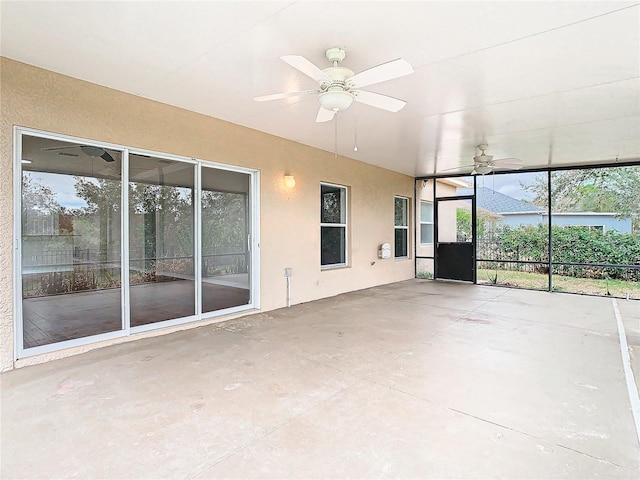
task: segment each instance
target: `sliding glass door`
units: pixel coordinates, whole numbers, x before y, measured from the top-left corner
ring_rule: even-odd
[[[194,229],[194,164],[130,153],[129,160],[129,250],[130,316],[131,327],[195,315]]]
[[[22,348],[25,349],[123,330],[121,302],[121,186],[120,173],[122,154],[115,150],[24,135],[21,147],[20,230],[22,289],[21,301],[22,321]]]
[[[188,158],[134,152],[125,147],[114,147],[17,129],[19,142],[15,181],[16,207],[15,237],[20,253],[16,258],[16,267],[21,273],[21,281],[16,281],[17,357],[54,350],[255,307],[257,286],[251,271],[257,259],[257,241],[252,234],[255,214],[253,200],[257,172],[219,166]]]
[[[202,294],[202,312],[206,313],[250,303],[250,273],[251,259],[249,247],[250,243],[249,191],[251,178],[248,174],[211,168],[202,168],[201,208]]]

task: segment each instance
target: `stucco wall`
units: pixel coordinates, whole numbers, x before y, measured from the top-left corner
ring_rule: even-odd
[[[332,154],[216,119],[106,88],[2,58],[0,63],[1,89],[0,227],[5,234],[0,237],[0,293],[1,371],[13,368],[13,255],[12,236],[8,233],[13,231],[13,126],[21,126],[56,133],[257,169],[261,172],[260,212],[261,216],[261,310],[266,311],[286,306],[286,287],[283,268],[293,267],[292,303],[300,303],[366,287],[414,278],[414,258],[399,261],[377,259],[377,250],[380,243],[393,241],[393,216],[394,194],[413,198],[413,181],[410,177]],[[319,193],[321,181],[349,186],[350,267],[323,272],[320,268]],[[94,347],[83,347],[18,361],[17,366],[76,353]],[[297,184],[293,191],[284,187],[283,176],[286,171],[295,176]],[[119,339],[108,343],[118,343],[129,339]]]
[[[443,203],[441,207],[438,229],[439,233],[440,241],[456,241],[456,209],[461,206],[467,206],[462,202]],[[435,210],[435,206],[433,191],[433,179],[426,182],[420,180],[416,181],[417,196],[419,200],[427,201],[432,203]],[[438,181],[438,197],[455,196],[457,187],[444,181]],[[421,245],[418,237],[417,252],[418,256],[434,257],[434,244]],[[420,223],[420,207],[418,202],[418,210],[416,211],[415,220],[418,226]],[[434,221],[435,219],[435,211],[434,212]]]

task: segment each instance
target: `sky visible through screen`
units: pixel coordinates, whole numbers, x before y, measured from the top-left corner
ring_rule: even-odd
[[[477,183],[478,187],[484,187],[504,194],[516,199],[531,202],[534,197],[533,193],[524,189],[522,185],[530,185],[534,184],[536,178],[546,177],[546,172],[533,172],[529,173],[523,172],[512,174],[501,174],[495,175],[489,174],[482,176],[477,176]]]
[[[529,173],[523,172],[521,173],[477,176],[477,181],[478,187],[484,187],[504,194],[519,200],[531,201],[534,197],[533,193],[524,189],[521,185],[530,185],[534,183],[536,178],[547,175],[543,172],[535,172]],[[70,175],[56,174],[41,172],[33,172],[29,172],[33,180],[49,187],[56,194],[59,205],[69,209],[86,207],[87,203],[81,198],[76,195],[75,186],[75,177]],[[98,183],[96,179],[86,178],[94,183]]]

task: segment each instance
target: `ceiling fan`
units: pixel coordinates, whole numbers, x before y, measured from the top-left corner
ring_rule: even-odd
[[[285,55],[280,58],[291,66],[318,82],[319,86],[315,89],[274,94],[255,97],[255,101],[267,101],[308,94],[317,94],[320,106],[315,122],[326,122],[332,120],[337,112],[347,109],[354,101],[392,112],[396,112],[400,110],[406,105],[405,101],[385,95],[359,89],[365,87],[400,77],[413,73],[413,67],[405,60],[400,58],[371,68],[356,74],[352,70],[338,65],[346,58],[346,50],[336,47],[326,50],[326,57],[334,66],[321,69],[305,58],[298,55]]]
[[[99,147],[84,145],[70,145],[70,146],[47,148],[42,148],[41,151],[51,151],[71,149],[78,148],[87,156],[96,158],[99,157],[103,159],[107,162],[113,162],[116,160],[104,149]],[[72,154],[60,152],[59,154],[73,156],[77,156],[77,154]]]
[[[471,169],[470,174],[473,175],[484,175],[499,170],[517,170],[522,168],[522,162],[516,158],[508,158],[494,159],[492,155],[487,155],[484,151],[488,148],[488,144],[481,144],[477,146],[481,153],[473,157],[474,163],[444,170],[442,171],[461,170]]]

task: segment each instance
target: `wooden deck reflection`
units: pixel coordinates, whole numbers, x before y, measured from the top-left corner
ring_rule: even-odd
[[[111,289],[23,299],[24,348],[28,348],[120,330],[122,326],[121,309],[121,288]],[[194,315],[195,283],[191,280],[177,280],[171,281],[132,286],[130,290],[130,319],[132,327]],[[248,289],[206,282],[202,284],[203,312],[210,312],[248,304],[250,300],[250,293]]]

